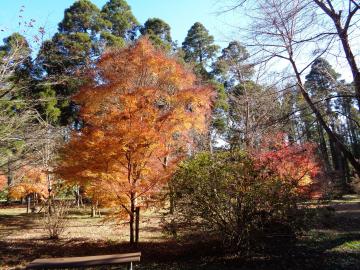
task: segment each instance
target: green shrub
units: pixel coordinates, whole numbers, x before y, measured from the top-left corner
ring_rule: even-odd
[[[4,190],[0,190],[0,201],[4,201],[7,200],[8,196],[8,189],[6,188],[2,189]]]
[[[238,151],[232,152],[225,151],[212,154],[202,152],[182,164],[170,183],[174,191],[174,213],[167,228],[171,228],[173,234],[179,235],[173,229],[185,228],[191,231],[195,229],[223,240],[223,244],[242,255],[249,255],[254,251],[262,250],[268,243],[274,243],[270,240],[279,240],[282,243],[294,241],[296,232],[302,228],[304,219],[304,208],[300,209],[297,204],[301,198],[293,181],[286,181],[269,172],[266,168],[257,166],[253,158],[244,152]]]

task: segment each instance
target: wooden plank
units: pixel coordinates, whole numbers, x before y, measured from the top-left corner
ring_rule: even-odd
[[[27,269],[55,268],[80,267],[94,266],[101,265],[105,265],[118,264],[130,262],[136,262],[140,261],[141,252],[135,253],[119,254],[105,255],[95,256],[75,257],[53,258],[37,259],[31,262],[27,267]]]
[[[53,268],[61,268],[78,267],[82,267],[102,265],[111,265],[131,262],[140,261],[140,256],[126,257],[119,257],[114,255],[112,256],[100,256],[78,257],[61,258],[45,259],[39,259],[35,260],[28,265],[26,269]]]

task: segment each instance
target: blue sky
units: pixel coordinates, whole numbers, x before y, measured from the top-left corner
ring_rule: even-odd
[[[192,24],[198,21],[204,25],[214,37],[216,43],[223,47],[227,46],[228,42],[235,40],[243,41],[239,38],[243,33],[236,26],[243,26],[247,24],[246,16],[239,14],[239,10],[226,13],[226,15],[218,15],[219,11],[225,8],[224,5],[233,3],[234,0],[130,0],[126,0],[132,8],[133,13],[142,25],[148,18],[157,17],[162,19],[168,23],[171,27],[173,40],[177,40],[180,46]],[[57,30],[58,23],[62,20],[65,8],[69,7],[76,0],[1,0],[0,19],[0,43],[3,38],[14,32],[21,32],[24,28],[23,26],[19,27],[19,22],[28,21],[32,18],[36,20],[33,31],[27,30],[26,37],[30,40],[37,32],[38,27],[44,27],[46,32],[45,38],[49,40]],[[328,59],[335,69],[341,72],[344,77],[347,81],[351,81],[352,77],[345,59],[336,59],[329,54]],[[91,0],[100,8],[108,1],[106,0]],[[287,63],[271,65],[276,69],[281,70],[287,66]],[[21,13],[22,18],[19,18],[19,11],[23,5],[24,9]],[[356,52],[360,45],[356,42],[354,46]],[[36,52],[38,48],[33,45],[33,51]]]
[[[227,14],[226,20],[224,16],[216,15],[221,7],[216,0],[128,0],[129,5],[132,7],[133,13],[142,25],[149,17],[157,17],[162,19],[168,23],[171,27],[173,40],[177,40],[181,45],[189,29],[194,22],[199,21],[206,27],[215,38],[216,42],[224,47],[231,38],[231,33],[234,29],[226,21],[233,21],[235,14]],[[58,22],[63,18],[64,9],[70,6],[75,0],[2,0],[0,14],[0,39],[20,29],[18,23],[25,20],[36,19],[35,26],[37,27],[44,26],[46,33],[46,38],[50,38],[56,31]],[[106,0],[91,0],[100,8],[108,1]],[[22,6],[24,10],[21,14],[22,18],[19,18],[19,12]]]

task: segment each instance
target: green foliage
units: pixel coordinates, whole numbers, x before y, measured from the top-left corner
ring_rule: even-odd
[[[335,90],[338,86],[338,82],[337,80],[339,76],[332,67],[325,59],[320,58],[315,60],[308,75],[306,75],[306,79],[305,86],[307,90],[313,99],[319,100],[319,109],[324,116],[324,118],[330,122],[333,122],[333,118],[335,115],[333,114],[332,101],[331,99],[327,99],[331,94],[335,94]],[[303,112],[301,112],[301,116],[304,123],[305,130],[308,142],[309,141],[321,142],[320,141],[322,135],[318,132],[324,129],[316,122],[315,115],[313,115],[310,108],[305,108]],[[301,97],[299,103],[301,107],[306,107],[306,103]]]
[[[212,121],[212,127],[216,129],[217,132],[221,134],[225,133],[225,132],[227,128],[227,120],[226,115],[229,109],[228,97],[224,87],[223,84],[219,83],[215,81],[212,81],[212,84],[216,90],[217,96],[216,95],[216,100],[214,106]]]
[[[306,75],[306,86],[309,91],[312,95],[323,95],[335,88],[337,84],[337,80],[340,76],[332,67],[327,60],[321,58],[317,58],[319,59],[315,60],[311,67],[311,69],[308,75]]]
[[[109,47],[115,47],[120,48],[125,46],[125,40],[121,37],[116,36],[106,31],[102,31],[104,32],[101,32],[100,36],[103,41],[105,41],[106,45]]]
[[[2,72],[0,73],[3,80],[6,76],[6,80],[13,83],[16,91],[11,91],[17,95],[24,95],[25,92],[23,88],[25,87],[29,80],[32,67],[31,54],[31,49],[25,37],[18,33],[13,33],[13,34],[3,39],[4,44],[0,48],[0,65],[4,65],[1,68]],[[13,69],[13,71],[7,76],[3,73],[7,69]],[[0,93],[4,90],[1,88]]]
[[[136,29],[137,29],[139,23],[132,13],[130,7],[125,0],[109,0],[104,6],[101,11],[103,19],[107,21],[110,25],[109,29],[111,34],[117,37],[120,37],[128,40],[132,40],[134,38]]]
[[[59,23],[59,27],[58,29],[60,33],[77,33],[79,32],[86,33],[89,31],[94,34],[100,31],[100,29],[104,27],[107,23],[101,16],[100,11],[97,6],[92,3],[88,0],[78,0],[71,6],[64,11],[64,16],[63,20]]]
[[[44,42],[39,52],[37,59],[37,63],[38,75],[43,83],[48,84],[52,84],[56,93],[56,97],[60,97],[62,101],[55,104],[56,110],[51,112],[52,118],[57,118],[58,110],[61,110],[60,123],[67,124],[73,120],[75,116],[76,110],[73,104],[68,100],[72,94],[76,93],[86,79],[86,71],[96,60],[107,47],[123,47],[125,42],[134,38],[138,23],[132,13],[129,5],[123,0],[111,0],[106,3],[101,10],[89,0],[78,0],[65,10],[63,20],[59,23],[58,32],[53,36],[51,40]]]
[[[76,33],[64,34],[58,33],[49,41],[45,41],[39,52],[37,60],[37,64],[40,69],[40,73],[44,74],[40,84],[51,85],[56,94],[54,98],[60,98],[61,102],[46,102],[46,105],[42,104],[42,112],[46,112],[45,117],[49,116],[56,121],[58,112],[60,110],[61,114],[59,119],[61,123],[66,124],[74,117],[73,108],[68,106],[70,104],[67,99],[79,89],[86,79],[83,72],[86,66],[90,65],[94,56],[98,51],[97,45],[93,43],[89,34],[78,32]],[[41,85],[39,89],[35,92],[43,92]],[[49,94],[48,89],[46,95]],[[44,110],[45,106],[48,109]],[[52,109],[49,107],[55,107]]]
[[[296,206],[301,196],[294,192],[294,185],[290,182],[282,181],[275,175],[266,174],[266,168],[257,167],[253,158],[244,152],[235,151],[233,152],[217,152],[212,155],[208,153],[200,153],[182,164],[176,174],[171,183],[174,189],[175,207],[175,223],[188,226],[195,225],[197,229],[201,229],[208,234],[218,236],[227,246],[243,255],[247,255],[264,247],[266,242],[276,238],[276,234],[284,235],[283,240],[294,240],[295,233],[301,226],[303,212]]]
[[[0,56],[2,60],[4,58],[3,57],[11,55],[14,51],[15,50],[18,52],[15,59],[14,60],[21,58],[26,58],[30,56],[31,50],[27,41],[24,36],[18,33],[13,33],[13,34],[3,39],[4,45],[0,46]]]
[[[41,91],[40,91],[38,96],[39,96],[41,106],[41,110],[46,117],[46,120],[50,123],[56,123],[61,113],[60,109],[56,107],[58,101],[56,97],[56,93],[54,89],[50,86],[49,85],[42,87]]]
[[[227,101],[227,95],[224,86],[221,84],[214,82],[215,87],[216,85],[217,93],[217,99],[214,107],[221,109],[225,111],[226,111],[229,109],[229,105]]]
[[[147,35],[150,40],[153,44],[153,45],[162,49],[165,49],[166,51],[170,51],[172,44],[172,40],[170,31],[171,29],[169,25],[164,21],[158,18],[150,18],[145,22],[144,26],[140,28],[140,31],[142,35]]]
[[[214,140],[226,132],[226,112],[228,108],[227,101],[227,96],[224,87],[214,79],[213,75],[209,70],[213,63],[212,63],[220,47],[214,44],[214,38],[200,22],[195,22],[189,30],[181,48],[180,52],[178,52],[179,56],[183,57],[184,61],[192,65],[193,69],[199,80],[210,84],[217,90],[217,99],[212,114],[211,129],[210,134],[208,139],[211,146]]]
[[[6,188],[2,190],[0,190],[0,201],[4,201],[7,200],[8,196],[8,189]]]
[[[220,56],[214,64],[213,67],[213,72],[219,79],[219,80],[225,84],[226,88],[231,88],[238,84],[250,79],[254,72],[253,66],[248,62],[250,55],[245,47],[237,41],[233,41],[229,43],[228,47],[224,48]]]
[[[1,99],[0,106],[0,164],[3,164],[11,156],[21,151],[24,145],[24,138],[27,131],[26,130],[34,119],[34,115],[31,107],[32,105],[30,98],[31,93],[30,89],[33,82],[31,76],[32,63],[31,62],[31,50],[27,41],[20,33],[15,33],[4,39],[4,43],[0,48],[0,95]]]
[[[184,42],[182,44],[182,48],[185,53],[185,62],[192,62],[200,64],[205,67],[209,62],[211,60],[215,57],[218,50],[219,50],[219,46],[214,44],[214,38],[211,34],[210,36],[208,31],[200,22],[196,22],[189,30],[186,37]]]
[[[54,75],[58,75],[62,76],[74,73],[74,68],[80,66],[84,66],[89,63],[90,63],[90,59],[94,52],[95,47],[94,49],[90,36],[86,33],[77,32],[79,33],[63,34],[59,33],[55,34],[52,40],[44,42],[40,50],[38,57],[38,64],[42,66],[49,76]]]

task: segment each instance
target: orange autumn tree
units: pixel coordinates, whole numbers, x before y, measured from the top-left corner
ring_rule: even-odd
[[[30,202],[32,200],[35,207],[38,200],[45,200],[48,194],[48,185],[47,181],[46,174],[43,169],[44,168],[27,165],[22,167],[15,172],[13,176],[14,182],[9,188],[9,197],[15,199],[19,199],[26,198],[28,202],[27,205],[27,212],[29,212]]]
[[[0,192],[4,191],[7,186],[7,177],[5,173],[1,171],[0,172]]]
[[[74,96],[74,101],[80,105],[80,115],[85,126],[79,131],[74,131],[68,144],[63,148],[57,172],[60,177],[72,183],[80,183],[101,203],[117,207],[119,212],[128,216],[130,223],[130,243],[134,243],[134,214],[136,207],[154,193],[159,191],[172,175],[177,165],[184,157],[193,143],[194,134],[206,133],[214,92],[211,87],[198,85],[195,76],[175,59],[154,48],[147,39],[143,38],[127,48],[108,51],[103,55],[92,72],[93,81]]]
[[[28,166],[24,166],[14,173],[14,183],[9,188],[9,194],[11,198],[18,199],[26,197],[33,194],[37,194],[38,197],[43,198],[47,197],[48,188],[47,184],[46,175],[43,170],[39,167]]]

